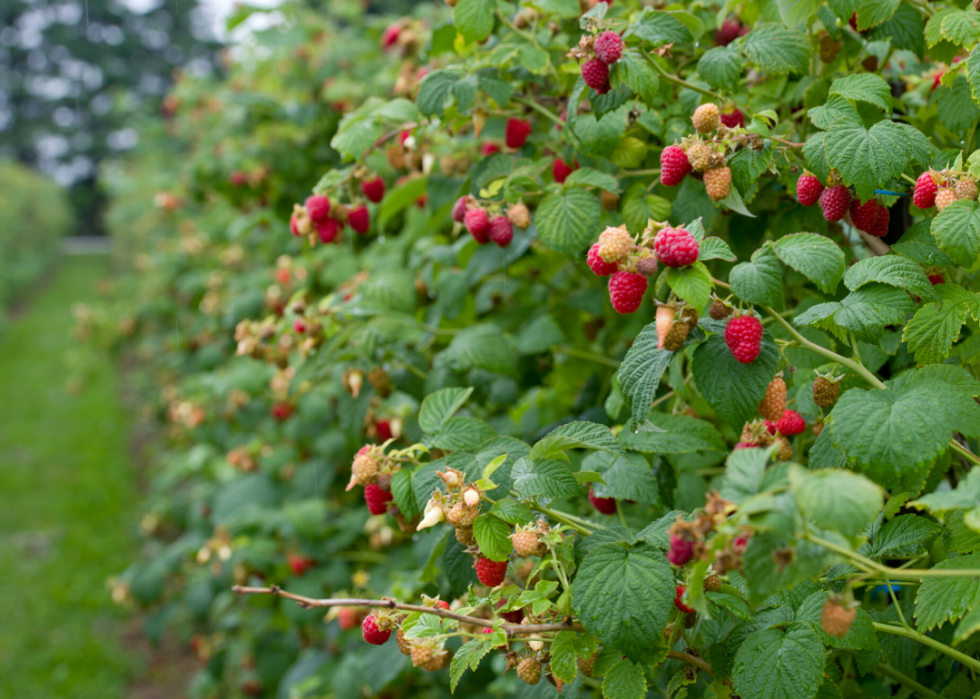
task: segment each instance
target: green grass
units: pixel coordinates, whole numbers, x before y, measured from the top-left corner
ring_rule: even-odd
[[[65,391],[70,372],[64,360],[76,342],[71,336],[71,303],[95,300],[94,283],[108,272],[106,258],[78,257],[63,260],[47,286],[29,299],[28,312],[8,324],[0,338],[0,612],[0,696],[20,699],[89,697],[103,699],[123,696],[140,657],[125,648],[120,634],[125,614],[112,603],[105,580],[123,569],[135,556],[137,544],[135,527],[136,477],[128,451],[129,420],[121,404],[114,363],[108,355],[95,353],[82,391],[74,396]]]

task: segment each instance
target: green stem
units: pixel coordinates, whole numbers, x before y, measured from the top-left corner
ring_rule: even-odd
[[[566,123],[553,113],[533,100],[517,96],[513,96],[511,99],[530,108],[562,127],[566,127]]]
[[[904,685],[922,697],[939,697],[940,695],[909,677],[901,673],[890,666],[886,663],[882,663],[877,666],[876,670],[882,674]]]
[[[818,545],[842,555],[849,559],[855,566],[871,572],[871,571],[886,579],[915,581],[928,578],[980,577],[980,569],[906,569],[890,568],[865,557],[849,549],[806,532],[804,538]]]
[[[618,513],[620,520],[622,524],[625,528],[629,529],[622,507],[621,501],[616,500],[617,513]]]
[[[874,627],[876,631],[905,637],[928,646],[956,660],[975,671],[980,673],[980,661],[950,647],[932,638],[920,633],[897,626],[874,622]]]
[[[850,336],[853,355],[854,359],[860,366],[864,366],[861,358],[860,353],[858,346],[858,342],[856,336],[853,332],[850,332]]]
[[[846,367],[863,378],[877,388],[886,388],[885,384],[877,377],[863,366],[851,359],[846,358],[834,352],[808,340],[804,337],[787,321],[781,315],[771,308],[763,306],[763,310],[771,316],[789,332],[801,347],[808,350],[821,355]]]
[[[674,75],[669,73],[654,59],[649,54],[643,53],[646,59],[662,77],[672,84],[689,89],[704,95],[712,97],[722,103],[729,101],[719,94],[688,82]]]
[[[604,356],[566,346],[558,346],[553,351],[562,353],[572,357],[583,359],[614,368],[618,369],[621,363]]]
[[[584,536],[592,535],[592,531],[576,523],[568,515],[556,511],[550,508],[541,505],[534,499],[532,506],[533,509],[537,510],[562,523],[565,524]]]

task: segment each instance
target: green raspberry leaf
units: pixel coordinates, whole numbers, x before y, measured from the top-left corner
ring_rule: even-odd
[[[655,10],[649,7],[644,9],[637,20],[631,24],[624,35],[624,39],[630,36],[637,36],[655,47],[673,43],[688,43],[694,41],[694,36],[689,28],[669,12]]]
[[[947,621],[955,621],[960,618],[968,611],[980,605],[980,574],[969,577],[930,577],[923,579],[915,597],[915,616],[919,630],[925,632]],[[946,559],[934,566],[933,570],[980,570],[980,552]]]
[[[511,475],[514,481],[514,488],[525,498],[543,497],[555,499],[574,496],[579,493],[579,485],[575,477],[564,463],[551,459],[534,461],[529,457],[523,457],[514,464]]]
[[[914,304],[906,292],[884,284],[869,282],[840,301],[829,302],[815,305],[794,317],[793,322],[799,326],[811,325],[831,333],[844,342],[848,340],[848,331],[854,332],[859,339],[876,345],[880,339],[886,325],[899,325],[904,322],[905,314],[915,309]]]
[[[581,255],[591,243],[596,229],[600,227],[601,205],[594,195],[582,188],[571,188],[562,193],[551,194],[544,199],[539,206],[534,219],[538,237],[543,244],[556,251],[574,255]]]
[[[419,424],[424,431],[432,434],[437,433],[448,420],[465,404],[474,389],[470,388],[445,388],[430,394],[423,400],[419,414]]]
[[[619,436],[620,442],[629,449],[652,454],[679,454],[697,451],[728,451],[720,434],[710,422],[683,415],[674,415],[658,412],[651,412],[647,417],[646,424],[652,425],[656,430],[641,430],[637,432],[623,430]]]
[[[865,126],[846,119],[835,121],[828,130],[824,144],[827,164],[839,171],[844,183],[854,187],[859,198],[863,201],[871,198],[876,190],[885,186],[891,178],[899,177],[912,154],[912,143],[909,134],[897,123],[890,121],[882,121],[875,124],[868,130]]]
[[[796,467],[790,470],[789,480],[791,489],[803,513],[822,528],[839,531],[846,536],[854,536],[863,530],[883,508],[883,492],[880,487],[863,476],[846,470],[831,470],[809,471],[800,467]]]
[[[698,260],[691,265],[681,268],[672,267],[668,269],[667,282],[670,287],[679,298],[687,302],[696,309],[703,309],[710,299],[712,285],[710,273],[702,261]]]
[[[930,266],[935,265],[942,266],[954,264],[953,260],[939,249],[938,245],[931,231],[932,219],[928,219],[918,222],[906,230],[899,241],[891,245],[891,252],[905,257],[924,266]]]
[[[673,572],[663,553],[647,545],[631,546],[620,543],[608,543],[597,547],[585,556],[572,585],[573,604],[585,628],[597,636],[604,646],[614,648],[631,657],[639,657],[650,648],[658,645],[673,604],[675,593]]]
[[[950,257],[954,263],[968,268],[974,266],[980,259],[980,205],[976,201],[958,200],[948,206],[932,220],[931,231],[940,249]]]
[[[951,428],[945,412],[936,410],[936,405],[942,400],[932,386],[924,385],[900,394],[890,389],[852,389],[845,392],[834,407],[826,429],[830,429],[833,443],[844,451],[849,459],[856,461],[868,476],[884,487],[890,488],[917,467],[929,462],[945,450],[951,434]]]
[[[451,93],[454,86],[466,74],[460,69],[440,69],[426,75],[419,85],[419,91],[416,103],[420,112],[425,116],[437,115],[441,117],[444,113],[444,102]]]
[[[462,645],[454,654],[450,666],[450,688],[453,693],[467,667],[476,670],[484,656],[492,650],[492,644],[486,641],[471,639]]]
[[[899,289],[906,289],[911,293],[926,299],[938,298],[933,286],[919,265],[912,261],[896,255],[887,255],[875,257],[869,257],[854,264],[844,276],[844,284],[853,291],[870,282],[877,282],[889,285]]]
[[[751,364],[743,364],[736,359],[724,341],[723,333],[713,334],[695,349],[693,357],[693,370],[695,383],[705,399],[722,419],[738,430],[757,413],[758,404],[774,374],[778,363],[778,353],[771,335],[765,331],[759,356]]]
[[[511,527],[507,522],[490,513],[478,515],[473,525],[473,532],[481,551],[484,556],[494,561],[502,562],[507,560],[513,548],[509,536],[511,532]]]
[[[534,460],[556,457],[566,449],[581,448],[607,451],[618,454],[622,454],[623,450],[616,438],[606,426],[591,422],[579,421],[565,424],[549,433],[532,447],[529,457]]]
[[[492,31],[494,24],[494,11],[496,7],[496,0],[460,0],[453,10],[454,22],[460,34],[469,42],[476,42],[483,41]]]
[[[644,699],[647,692],[647,683],[645,674],[642,667],[624,658],[607,670],[602,680],[602,694],[605,699]]]
[[[707,51],[700,59],[698,63],[698,73],[713,89],[722,90],[733,90],[737,85],[743,70],[743,62],[741,56],[735,51],[728,47],[715,47]]]
[[[880,643],[874,627],[874,621],[864,609],[858,608],[855,618],[847,634],[841,638],[834,637],[824,631],[821,622],[822,611],[825,603],[829,596],[828,592],[821,590],[809,595],[802,603],[796,613],[796,621],[801,622],[807,622],[818,635],[824,644],[833,648],[842,649],[865,650],[880,650]]]
[[[888,83],[881,77],[873,73],[860,73],[851,75],[835,80],[829,91],[831,95],[839,95],[849,100],[866,102],[874,105],[887,114],[891,114],[891,92]]]
[[[939,533],[941,529],[940,525],[926,518],[915,515],[900,515],[888,521],[874,537],[868,553],[877,558],[906,558],[916,555],[925,550]],[[980,506],[980,500],[976,503]]]
[[[618,455],[605,452],[596,452],[586,457],[582,463],[582,470],[598,472],[606,484],[596,484],[593,489],[598,497],[611,497],[621,500],[628,500],[657,505],[661,504],[658,483],[655,475],[646,459],[641,454],[631,453],[624,455]]]
[[[618,377],[619,386],[625,403],[631,411],[633,425],[641,425],[650,411],[651,404],[659,386],[660,380],[675,352],[657,348],[658,341],[655,324],[651,323],[642,330],[627,353],[620,367]]]
[[[906,325],[903,334],[903,339],[908,345],[908,350],[914,354],[917,362],[921,365],[939,363],[947,357],[953,344],[958,337],[968,312],[975,318],[980,310],[980,299],[974,294],[955,284],[942,284],[933,288],[940,298],[940,303],[924,303]]]
[[[833,293],[845,272],[845,257],[843,251],[829,238],[813,233],[794,233],[778,239],[773,246],[776,254],[781,261],[810,279],[822,290],[827,293]]]
[[[817,633],[808,625],[796,622],[790,625],[785,632],[779,629],[769,629],[756,632],[749,636],[739,650],[735,658],[732,678],[736,692],[740,695],[757,699],[812,699],[823,681],[824,659],[823,645]]]
[[[810,44],[805,33],[774,23],[762,23],[755,26],[743,39],[742,50],[747,59],[764,72],[771,75],[786,75],[792,73],[803,75],[808,73],[811,54]]]
[[[980,506],[980,469],[973,468],[969,471],[964,479],[958,483],[956,489],[931,493],[909,503],[909,506],[925,510],[937,516],[942,516],[947,512],[959,509],[972,509]]]
[[[729,275],[729,279],[734,294],[747,303],[779,307],[782,303],[782,273],[777,256],[770,245],[765,245],[752,254],[750,261],[740,263],[733,267]]]
[[[626,47],[620,60],[615,63],[610,73],[610,81],[613,87],[626,86],[638,95],[648,104],[656,104],[659,81],[659,76],[643,58],[638,50]]]

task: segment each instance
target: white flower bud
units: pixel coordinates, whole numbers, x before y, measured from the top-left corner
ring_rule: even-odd
[[[476,490],[472,488],[466,490],[463,496],[463,500],[468,507],[474,507],[479,503],[480,499],[480,493]]]
[[[445,520],[445,515],[441,507],[436,506],[431,508],[427,506],[425,516],[419,524],[416,531],[419,531],[431,527]],[[430,500],[430,505],[433,503]]]

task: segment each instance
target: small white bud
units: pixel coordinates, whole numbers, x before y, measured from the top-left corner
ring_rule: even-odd
[[[471,488],[464,492],[463,499],[465,503],[468,507],[474,507],[479,503],[480,499],[480,494],[476,489]]]

